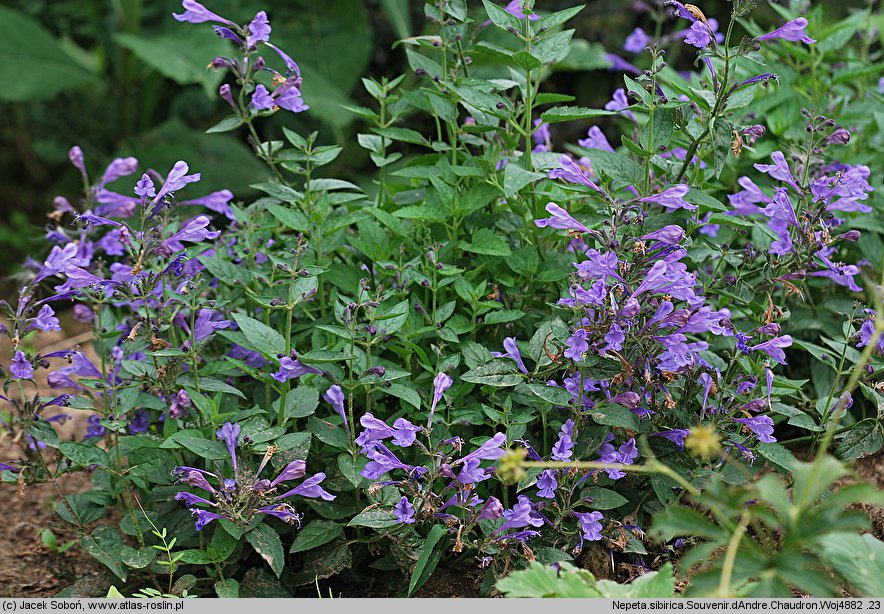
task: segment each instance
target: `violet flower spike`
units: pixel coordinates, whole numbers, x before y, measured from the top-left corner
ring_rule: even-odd
[[[345,430],[350,431],[350,429],[346,412],[344,405],[345,399],[344,393],[339,385],[335,384],[330,387],[323,395],[323,399],[330,403],[336,412],[343,420]]]

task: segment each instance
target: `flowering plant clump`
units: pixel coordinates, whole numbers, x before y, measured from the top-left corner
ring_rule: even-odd
[[[669,0],[636,3],[642,23],[621,43],[625,58],[576,37],[567,26],[583,6],[551,12],[531,0],[426,3],[424,34],[402,39],[408,70],[395,78],[363,79],[368,106],[343,105],[362,122],[352,142],[297,131],[330,110],[313,102],[311,89],[328,88],[285,51],[268,9],[241,23],[192,0],[172,14],[184,37],[209,29],[225,44],[225,54],[207,58],[224,117],[207,132],[243,135],[265,174],[241,194],[203,179],[212,162],[189,158],[157,171],[130,157],[116,157],[98,175],[80,146],[68,152],[84,193],[57,197],[46,228],[47,249],[24,264],[24,281],[15,300],[0,302],[12,351],[3,358],[2,423],[20,449],[0,461],[2,479],[23,491],[32,483],[53,482],[61,494],[54,510],[79,534],[81,546],[124,582],[147,583],[160,572],[200,596],[277,596],[307,594],[322,582],[361,585],[370,576],[393,595],[412,595],[445,565],[480,578],[482,596],[515,569],[540,574],[561,563],[563,587],[575,565],[623,583],[678,559],[691,543],[711,559],[744,534],[759,498],[777,506],[765,465],[810,484],[813,471],[877,452],[882,446],[880,284],[883,227],[869,220],[881,208],[878,163],[884,147],[872,112],[884,99],[864,67],[879,48],[847,39],[874,15],[869,7],[827,30],[821,10],[777,9],[780,21],[764,29],[753,19],[753,2],[733,0],[719,22],[697,6]],[[783,573],[777,585],[752,580],[787,560],[788,548],[772,537],[744,556],[754,596],[780,595],[788,584],[822,595],[836,588]],[[609,70],[621,84],[595,109],[553,90],[558,70]],[[756,513],[779,536],[796,532],[822,491],[795,497],[795,510]],[[678,524],[682,497],[701,501],[707,489],[727,535],[701,520]],[[67,313],[88,334],[46,351],[40,337],[65,331]],[[332,176],[336,159],[354,155],[370,167],[346,180]],[[66,494],[58,478],[80,470],[91,474],[91,491]],[[833,556],[816,561],[862,592]],[[70,418],[86,426],[72,441],[55,428]],[[794,456],[798,442],[822,460],[807,466]],[[121,511],[119,525],[94,524],[114,507]],[[617,592],[594,580],[588,594]],[[724,484],[747,496],[727,499]],[[714,594],[698,579],[694,594]],[[512,578],[500,586],[519,594]]]

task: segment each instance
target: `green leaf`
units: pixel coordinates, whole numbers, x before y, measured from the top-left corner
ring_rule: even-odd
[[[535,383],[520,385],[517,390],[525,388],[530,392],[550,405],[561,406],[567,406],[572,398],[572,394],[563,388]]]
[[[587,149],[586,151],[591,160],[593,168],[597,171],[606,175],[615,182],[631,185],[640,185],[643,179],[643,172],[641,167],[633,160],[617,153],[599,149]]]
[[[281,541],[277,533],[268,524],[260,524],[245,535],[246,540],[250,543],[257,553],[269,564],[278,579],[282,572],[285,563],[285,559]]]
[[[343,533],[343,526],[335,522],[324,520],[313,520],[299,530],[289,551],[291,553],[303,552],[321,546],[334,540]]]
[[[231,577],[227,579],[215,582],[214,587],[216,594],[220,598],[239,598],[239,582]]]
[[[595,422],[602,425],[618,427],[624,428],[635,431],[640,430],[640,425],[636,416],[629,410],[621,406],[614,404],[604,404],[592,410],[591,415]]]
[[[157,551],[151,548],[145,548],[138,550],[128,546],[124,546],[121,551],[121,560],[124,564],[133,569],[142,569],[148,566],[155,560]]]
[[[490,385],[500,387],[505,387],[514,386],[524,381],[525,377],[519,372],[514,360],[502,358],[500,359],[495,359],[485,364],[478,366],[461,376],[462,381],[485,385]]]
[[[285,353],[286,349],[286,342],[284,337],[276,330],[267,325],[244,314],[238,313],[234,313],[233,318],[250,343],[252,349],[256,350],[268,356],[274,356]]]
[[[175,442],[202,458],[209,460],[221,460],[230,459],[230,454],[226,447],[219,441],[205,439],[201,437],[183,435],[185,436],[173,436]]]
[[[757,447],[759,454],[770,462],[776,467],[786,472],[792,472],[799,464],[799,462],[792,453],[781,445],[776,443],[760,443]]]
[[[849,432],[844,436],[835,452],[835,456],[842,460],[850,460],[864,457],[878,452],[884,445],[884,435],[881,424],[877,420],[869,419],[860,422],[853,426]]]
[[[300,232],[307,232],[313,228],[305,215],[295,208],[282,206],[277,204],[269,204],[266,208],[280,223],[293,230]]]
[[[92,534],[81,538],[80,544],[87,553],[105,565],[118,577],[125,582],[127,574],[122,562],[124,543],[121,535],[116,528],[109,526],[102,526],[94,530]]]
[[[216,124],[205,131],[207,134],[228,132],[234,130],[243,125],[243,121],[238,115],[229,115]]]
[[[489,18],[496,26],[505,31],[510,32],[521,32],[521,26],[520,22],[517,18],[489,0],[482,0],[486,12]]]
[[[646,573],[634,580],[628,584],[619,584],[610,580],[602,580],[597,583],[597,587],[605,597],[614,599],[671,598],[675,596],[675,581],[671,563],[666,563],[659,571]]]
[[[286,405],[284,414],[286,420],[293,418],[303,418],[313,415],[316,411],[319,404],[319,391],[315,388],[308,386],[301,385],[288,392],[286,398]],[[278,415],[280,399],[273,401],[273,414]]]
[[[484,324],[494,324],[512,322],[520,319],[528,315],[524,312],[519,310],[513,310],[500,309],[491,312],[482,317]]]
[[[363,511],[358,514],[349,521],[347,526],[363,526],[376,529],[381,529],[395,526],[400,523],[395,516],[393,510],[389,508],[379,507],[375,507]]]
[[[180,30],[164,34],[153,34],[147,37],[125,32],[114,33],[113,38],[116,43],[129,50],[140,60],[161,74],[180,85],[199,84],[207,95],[216,95],[216,88],[223,77],[220,72],[206,70],[206,59],[222,55],[227,51],[227,45],[206,28],[192,28],[185,32]]]
[[[527,170],[515,163],[510,163],[506,165],[504,172],[504,183],[503,181],[504,194],[507,198],[511,198],[525,187],[536,181],[545,178],[545,174]]]
[[[87,85],[96,87],[101,84],[97,77],[67,54],[52,35],[35,20],[16,10],[0,6],[0,53],[4,59],[0,67],[0,100],[31,103],[51,98],[60,92],[73,88]]]
[[[76,464],[85,467],[92,465],[96,465],[100,467],[108,467],[108,459],[107,452],[93,443],[89,444],[76,442],[61,442],[58,447],[62,454]]]
[[[542,120],[547,123],[554,123],[581,120],[616,115],[616,112],[604,110],[573,106],[565,106],[551,109],[545,112],[541,116]]]
[[[342,428],[320,419],[315,416],[308,417],[308,430],[321,441],[332,446],[343,450],[349,448],[349,434]]]
[[[826,563],[836,571],[851,585],[856,589],[861,596],[878,598],[884,595],[884,547],[884,543],[870,534],[859,535],[850,533],[832,533],[823,537],[819,543],[822,549],[822,557]]]
[[[465,251],[473,253],[494,256],[509,256],[511,251],[505,240],[491,230],[486,228],[480,228],[474,232],[470,242],[463,240],[458,243],[459,247]]]
[[[583,497],[589,499],[589,504],[593,510],[606,510],[615,509],[629,502],[627,499],[621,495],[613,491],[596,486],[590,486],[583,491]]]
[[[421,549],[421,552],[412,574],[407,593],[409,597],[418,589],[423,585],[435,569],[441,559],[442,554],[447,544],[443,537],[447,537],[448,531],[447,526],[435,524],[431,529]]]
[[[401,39],[407,38],[411,34],[412,28],[412,24],[409,7],[409,0],[381,0],[381,5],[385,12],[397,36]]]

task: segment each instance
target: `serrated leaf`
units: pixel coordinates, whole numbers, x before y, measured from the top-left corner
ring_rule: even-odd
[[[233,317],[240,329],[245,335],[251,345],[251,349],[256,350],[268,356],[275,356],[286,352],[286,342],[284,337],[276,330],[267,325],[244,314],[236,313],[231,317]]]
[[[291,553],[303,552],[321,546],[334,540],[343,533],[343,526],[335,522],[324,520],[313,520],[299,530],[289,551]]]

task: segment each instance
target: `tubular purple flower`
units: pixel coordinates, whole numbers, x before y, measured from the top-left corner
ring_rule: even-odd
[[[773,434],[773,420],[768,416],[758,416],[750,418],[735,418],[734,420],[747,426],[756,436],[760,442],[767,443],[773,443],[777,441]]]
[[[295,488],[277,497],[278,501],[292,496],[297,495],[307,498],[320,498],[326,501],[332,501],[337,497],[325,491],[319,484],[325,479],[326,474],[320,472],[308,478]]]
[[[503,516],[504,508],[500,501],[495,496],[490,496],[479,511],[476,517],[476,521],[483,519],[495,520]]]
[[[565,230],[574,230],[584,233],[592,234],[592,231],[579,222],[558,205],[552,202],[546,205],[545,209],[553,217],[534,220],[535,224],[539,227],[543,228],[548,227]]]
[[[729,93],[731,93],[742,87],[761,82],[763,86],[767,86],[769,81],[774,80],[779,82],[779,76],[772,73],[764,73],[745,80],[732,86]],[[764,133],[762,126],[753,126],[753,128],[762,128],[762,137]]]
[[[623,47],[623,49],[632,53],[641,53],[651,42],[651,38],[646,34],[642,28],[635,28],[626,39]]]
[[[663,244],[668,245],[679,245],[685,236],[685,230],[679,226],[675,225],[667,225],[660,229],[642,236],[638,239],[645,242],[652,241],[658,241]]]
[[[690,433],[690,431],[686,429],[675,429],[673,430],[665,431],[651,434],[651,436],[662,437],[671,441],[675,444],[680,451],[684,450],[684,440]]]
[[[224,515],[197,508],[191,508],[190,511],[192,515],[196,518],[195,527],[196,531],[201,531],[206,525],[215,520],[227,518]]]
[[[270,487],[276,487],[280,482],[298,479],[304,476],[306,472],[306,463],[302,460],[295,460],[288,464],[270,484]]]
[[[9,369],[14,379],[29,379],[33,377],[34,370],[31,362],[27,360],[26,355],[21,351],[17,351],[14,356]]]
[[[287,75],[296,77],[299,88],[300,86],[300,81],[301,77],[299,68],[292,58],[285,53],[273,44],[266,42],[263,44],[275,51],[280,57],[286,65]]]
[[[213,502],[188,492],[183,491],[176,494],[174,498],[178,501],[184,501],[186,506],[190,507],[201,504],[213,507],[217,507],[217,504]]]
[[[511,511],[504,512],[504,516],[508,519],[503,524],[493,532],[498,533],[514,528],[519,528],[529,526],[539,527],[544,524],[543,519],[536,513],[530,500],[525,495],[519,495],[516,503]]]
[[[233,198],[233,193],[228,190],[221,190],[209,194],[200,198],[180,202],[179,206],[202,206],[208,209],[223,215],[231,221],[235,221],[235,217],[232,209],[229,203]]]
[[[296,113],[304,112],[310,108],[304,101],[301,95],[300,90],[296,87],[290,86],[282,88],[276,99],[276,105],[283,109]]]
[[[394,508],[395,515],[399,523],[408,524],[413,524],[415,521],[414,514],[415,516],[415,510],[413,506],[409,501],[407,497],[403,496],[401,498]]]
[[[578,520],[583,539],[590,541],[598,541],[602,539],[601,530],[603,529],[601,522],[604,518],[602,513],[597,511],[587,513],[571,512]]]
[[[552,449],[551,458],[556,461],[565,462],[570,461],[573,454],[573,433],[574,423],[572,419],[568,419],[562,426],[559,432],[558,438]]]
[[[226,422],[216,433],[217,438],[225,443],[230,454],[234,471],[237,471],[236,449],[241,431],[241,426],[237,423]]]
[[[578,140],[578,144],[582,147],[593,149],[600,149],[614,153],[614,150],[601,130],[596,126],[589,127],[587,138]]]
[[[680,184],[669,188],[660,193],[640,199],[640,202],[660,204],[665,207],[667,212],[670,213],[678,209],[696,210],[697,206],[684,200],[684,196],[691,190],[688,185]]]
[[[68,155],[69,159],[74,166],[79,170],[82,177],[87,181],[87,174],[84,161],[84,155],[82,149],[78,146],[74,146],[69,149]]]
[[[173,193],[181,189],[190,183],[199,182],[201,175],[198,173],[187,175],[189,168],[187,164],[183,161],[178,161],[173,166],[160,190],[156,195],[151,202],[152,205],[162,201],[165,196]]]
[[[710,29],[704,22],[697,20],[690,27],[684,41],[685,43],[696,47],[702,49],[709,45],[713,38],[713,33]]]
[[[118,179],[132,174],[137,170],[138,164],[138,160],[132,156],[125,158],[115,158],[107,167],[98,185],[101,187]]]
[[[220,231],[209,231],[207,228],[211,222],[211,218],[201,215],[186,221],[179,231],[167,239],[159,246],[155,250],[157,254],[167,257],[182,249],[181,242],[187,242],[197,243],[208,240],[214,240],[220,235]]]
[[[344,405],[345,399],[344,393],[339,385],[335,384],[330,387],[323,395],[323,399],[330,403],[336,412],[343,420],[345,430],[349,432],[349,423]]]
[[[785,183],[794,189],[800,195],[802,192],[795,181],[783,154],[781,151],[774,151],[771,155],[774,164],[769,165],[755,163],[754,167],[761,172],[768,174],[773,178]]]
[[[216,494],[217,492],[206,479],[205,475],[214,475],[210,473],[199,469],[188,467],[178,467],[172,471],[178,478],[178,482],[185,483],[213,494]]]
[[[522,11],[522,0],[511,0],[505,9],[506,11],[514,16],[519,20],[523,20],[527,17],[531,21],[535,21],[540,19],[540,16],[534,13],[527,15]]]
[[[583,185],[601,193],[603,191],[588,178],[577,163],[568,155],[562,155],[559,160],[559,167],[553,169],[548,172],[549,179],[562,179],[568,182]]]
[[[279,504],[278,505],[262,507],[255,511],[259,513],[273,516],[289,524],[295,525],[300,529],[302,516],[294,511],[288,504]]]
[[[246,39],[246,44],[249,49],[255,49],[259,42],[265,43],[269,42],[272,29],[270,25],[265,11],[259,11],[248,25],[248,35]]]
[[[503,343],[505,353],[497,352],[491,352],[492,356],[498,358],[503,357],[512,359],[516,362],[518,367],[521,372],[527,375],[530,374],[522,359],[515,337],[506,337]]]
[[[495,435],[484,442],[478,449],[473,452],[468,454],[462,458],[451,463],[454,466],[461,463],[465,463],[473,459],[484,460],[495,460],[502,457],[507,453],[500,447],[505,445],[507,439],[505,433],[496,433]]]
[[[555,497],[555,492],[558,487],[555,470],[549,469],[545,469],[538,478],[536,484],[538,491],[537,496],[543,498],[551,499]]]
[[[33,326],[38,329],[44,332],[55,331],[62,331],[58,318],[55,317],[55,312],[48,304],[44,304],[39,311],[34,321]]]
[[[793,341],[791,336],[785,335],[780,337],[776,337],[767,341],[749,348],[750,351],[761,351],[780,364],[787,364],[785,360],[785,354],[782,348],[790,347]]]
[[[760,41],[778,39],[796,42],[802,42],[809,45],[817,41],[808,36],[805,30],[808,25],[807,19],[803,17],[798,18],[787,22],[782,26],[765,35],[756,38],[755,40]]]
[[[209,337],[217,330],[230,328],[231,323],[229,320],[215,319],[216,312],[209,309],[200,309],[194,322],[193,336],[196,343]]]
[[[305,365],[298,360],[289,356],[284,356],[279,359],[280,363],[280,369],[271,375],[276,381],[283,382],[303,376],[311,373],[321,375],[322,371],[318,369]]]
[[[448,375],[440,371],[434,379],[434,392],[428,420],[427,429],[431,427],[436,408],[444,393],[450,388],[453,383],[453,381]]]
[[[587,339],[588,335],[587,331],[582,328],[577,328],[566,341],[567,347],[563,353],[564,357],[568,358],[576,362],[581,360],[586,352],[589,350],[589,344]]]
[[[253,92],[251,100],[251,106],[258,111],[267,110],[272,110],[276,105],[275,101],[264,85],[258,84]]]
[[[207,22],[213,22],[222,23],[233,27],[234,23],[217,15],[195,0],[182,0],[182,6],[186,11],[182,14],[177,14],[173,13],[173,17],[178,21],[196,24]]]

